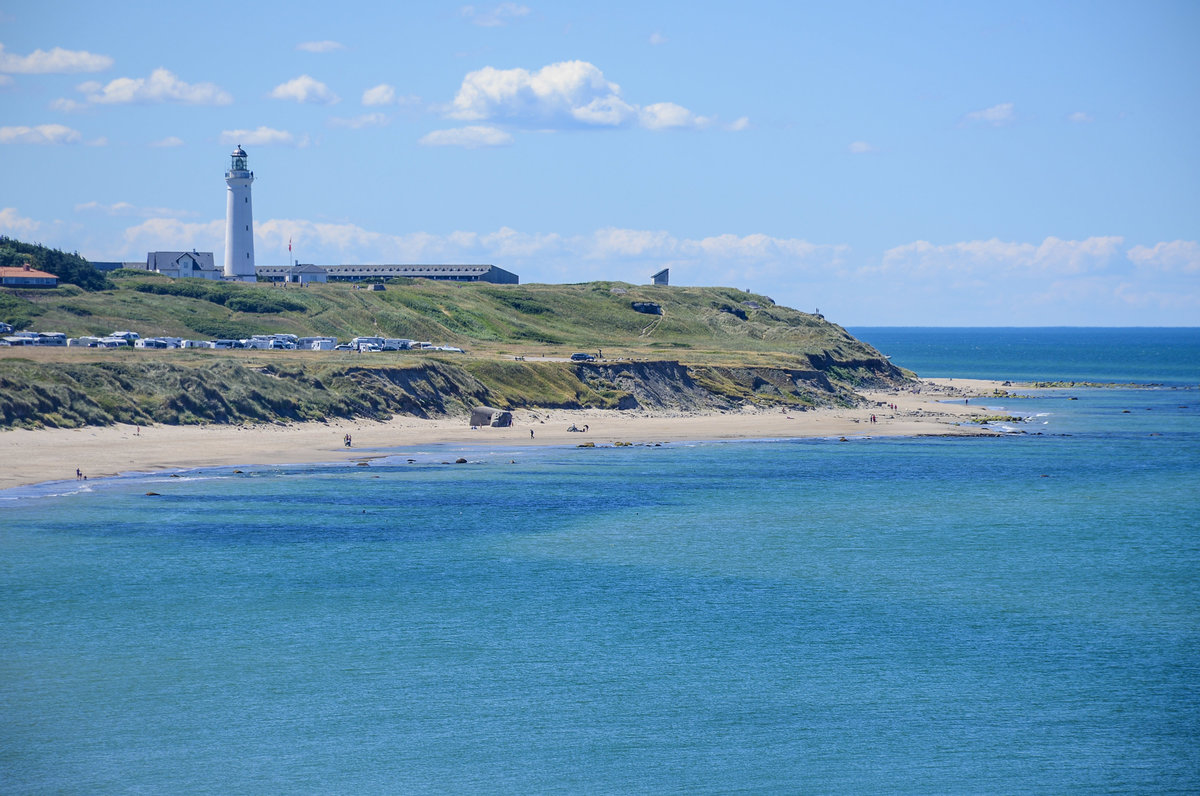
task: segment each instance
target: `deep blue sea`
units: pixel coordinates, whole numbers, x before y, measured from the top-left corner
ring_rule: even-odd
[[[607,448],[467,449],[450,446],[386,451],[373,464],[219,469],[0,491],[0,793],[1048,793],[1194,793],[1200,790],[1200,397],[1196,330],[1141,330],[1128,350],[1107,339],[1103,356],[1065,344],[1057,360],[1035,329],[1018,332],[1042,365],[994,348],[1005,330],[934,330],[888,330],[892,338],[864,336],[906,367],[946,375],[1171,383],[1172,387],[1072,388],[988,403],[1029,419],[1004,437],[772,441]]]
[[[901,327],[848,327],[847,331],[892,357],[892,361],[925,377],[945,377],[1151,384],[1200,386],[1200,328],[1104,328],[1080,327],[1010,328]]]

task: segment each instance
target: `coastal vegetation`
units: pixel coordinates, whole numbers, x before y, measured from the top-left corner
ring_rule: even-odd
[[[389,280],[384,291],[367,291],[346,282],[293,287],[168,278],[151,273],[121,269],[106,276],[101,290],[68,283],[53,289],[0,289],[0,319],[20,328],[78,336],[103,336],[120,329],[192,339],[239,338],[272,333],[349,338],[368,335],[435,341],[463,348],[468,353],[173,350],[164,351],[23,347],[0,350],[0,427],[76,426],[117,423],[208,423],[281,422],[346,417],[432,416],[456,414],[472,406],[733,411],[747,406],[803,408],[857,402],[856,388],[901,384],[911,377],[872,348],[820,316],[777,305],[770,297],[732,288],[644,286],[610,282],[558,285],[504,285],[406,280]],[[569,362],[575,350],[603,354],[596,362]],[[662,314],[638,312],[633,304],[657,304]]]
[[[0,236],[0,267],[22,267],[28,263],[32,268],[54,274],[63,282],[76,285],[86,290],[101,290],[112,287],[104,275],[83,258],[76,253],[67,253],[39,245],[26,243],[4,236]]]

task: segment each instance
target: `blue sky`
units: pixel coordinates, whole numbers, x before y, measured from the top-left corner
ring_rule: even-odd
[[[224,171],[234,144],[246,148],[253,168],[257,263],[285,264],[289,238],[302,263],[489,262],[520,274],[524,283],[613,279],[640,283],[669,266],[673,283],[744,287],[847,325],[1200,325],[1200,2],[835,3],[391,3],[347,2],[310,9],[293,3],[49,2],[0,5],[0,232],[105,260],[144,260],[148,250],[196,248],[223,257]]]

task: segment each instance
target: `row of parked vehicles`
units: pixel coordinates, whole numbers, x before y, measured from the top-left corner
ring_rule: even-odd
[[[301,337],[291,334],[256,335],[242,339],[195,340],[164,336],[144,338],[132,331],[116,331],[106,336],[83,336],[69,339],[64,333],[43,333],[28,331],[14,331],[9,324],[0,324],[0,345],[13,346],[57,346],[99,348],[114,348],[129,347],[153,349],[202,348],[219,349],[353,351],[366,353],[371,352],[412,350],[453,352],[462,353],[462,348],[406,339],[375,337],[355,337],[347,343],[339,344],[337,338],[326,336]]]

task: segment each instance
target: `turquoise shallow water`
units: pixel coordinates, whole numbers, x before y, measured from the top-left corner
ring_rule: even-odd
[[[1070,390],[993,405],[1032,418],[1007,438],[757,442],[584,450],[403,451],[370,467],[318,466],[116,479],[0,492],[0,791],[9,792],[351,793],[532,792],[1193,792],[1200,787],[1200,477],[1200,393],[1191,389]],[[462,452],[470,464],[442,465]]]

